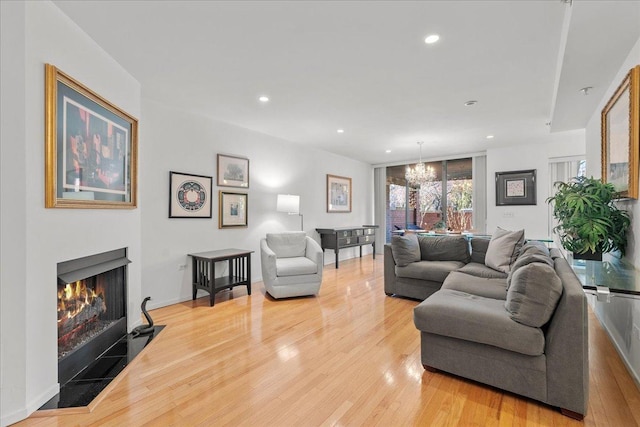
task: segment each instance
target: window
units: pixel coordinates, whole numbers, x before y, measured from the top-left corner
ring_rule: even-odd
[[[435,170],[436,176],[434,180],[418,186],[408,185],[405,177],[406,165],[387,167],[387,242],[392,234],[401,230],[430,230],[439,229],[462,230],[471,230],[473,221],[472,203],[473,195],[472,172],[472,158],[467,158],[426,163]]]

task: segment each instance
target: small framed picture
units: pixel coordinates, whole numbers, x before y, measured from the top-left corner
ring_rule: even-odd
[[[219,228],[244,227],[248,226],[248,193],[239,193],[220,191],[219,194]]]
[[[521,171],[496,172],[496,206],[511,205],[536,205],[536,170],[523,170]]]
[[[212,218],[212,177],[171,171],[170,176],[169,218]]]
[[[217,185],[220,186],[230,187],[249,188],[249,159],[240,157],[218,154],[217,157]]]
[[[347,213],[352,211],[352,179],[348,177],[344,177],[327,174],[327,213],[340,213],[342,212]]]

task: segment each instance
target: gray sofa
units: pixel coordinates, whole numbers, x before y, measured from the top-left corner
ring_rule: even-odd
[[[385,254],[385,292],[415,298],[429,294],[414,310],[414,322],[421,335],[421,358],[424,369],[444,371],[528,397],[561,409],[562,413],[573,418],[582,419],[587,410],[589,384],[587,303],[582,287],[570,266],[557,249],[550,250],[533,242],[516,246],[513,256],[500,272],[486,265],[490,241],[472,238],[471,245],[473,251],[466,262],[456,259],[461,266],[450,271],[438,286],[438,279],[445,264],[425,262],[429,255],[422,255],[412,268],[434,269],[429,272],[423,271],[424,281],[410,276],[402,267],[394,266],[394,278],[387,285],[387,254],[395,255],[391,247]],[[421,239],[420,250],[443,242],[424,243]],[[396,255],[402,258],[402,251],[395,250]],[[445,241],[445,245],[454,245],[454,241]]]

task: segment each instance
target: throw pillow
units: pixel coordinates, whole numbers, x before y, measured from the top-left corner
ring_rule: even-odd
[[[554,311],[562,293],[562,283],[552,267],[544,263],[532,263],[518,269],[514,272],[505,303],[505,308],[510,314],[511,319],[525,325],[539,328],[548,322]]]
[[[420,248],[417,236],[413,233],[409,233],[402,236],[394,235],[391,241],[391,248],[394,259],[397,266],[402,267],[406,266],[411,263],[419,261],[421,257],[420,252]]]
[[[520,254],[516,260],[511,266],[509,274],[507,277],[507,290],[509,289],[513,276],[518,269],[526,265],[536,262],[538,262],[546,264],[553,268],[554,264],[553,260],[549,256],[544,254],[542,251],[538,252],[538,250],[530,250],[526,251],[522,250]]]
[[[468,240],[463,236],[419,236],[418,240],[420,248],[421,259],[429,261],[458,261],[466,263],[469,262],[470,257]]]
[[[485,258],[485,265],[496,270],[501,271],[508,274],[510,270],[510,265],[514,262],[524,242],[524,230],[512,231],[505,230],[498,227],[496,231],[492,236],[488,246]]]

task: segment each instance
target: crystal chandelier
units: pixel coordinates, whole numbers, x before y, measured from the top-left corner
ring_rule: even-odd
[[[426,166],[422,161],[422,149],[423,141],[416,142],[420,148],[420,160],[418,164],[416,164],[414,168],[407,166],[406,170],[405,177],[409,184],[415,186],[419,186],[428,182],[435,181],[436,175],[434,169],[430,166]]]

